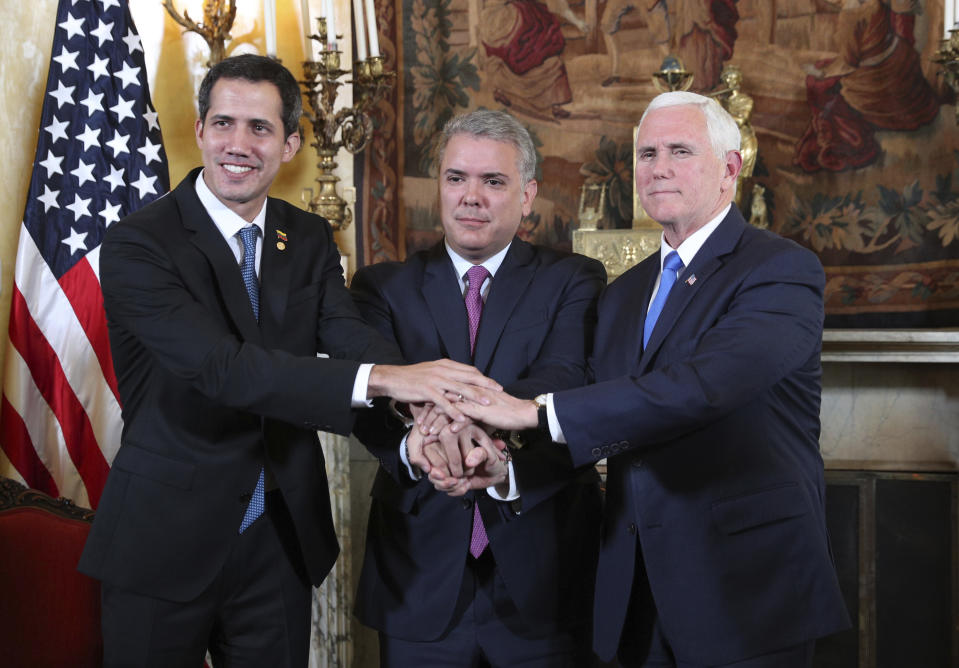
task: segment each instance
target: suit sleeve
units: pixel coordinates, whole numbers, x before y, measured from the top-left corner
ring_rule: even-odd
[[[323,284],[323,298],[320,308],[320,316],[317,328],[318,351],[329,353],[332,358],[384,364],[406,364],[392,336],[387,336],[379,329],[370,325],[361,315],[344,282],[339,256],[330,226],[324,225],[327,253],[325,260]]]
[[[213,289],[204,294],[193,294],[163,244],[141,227],[127,223],[113,226],[103,242],[100,264],[100,275],[105,307],[111,326],[111,347],[125,359],[124,371],[132,376],[155,363],[217,404],[302,426],[347,434],[352,426],[351,391],[359,363],[348,359],[321,359],[263,347],[240,339],[224,322],[219,297]],[[334,326],[338,317],[325,314],[322,332]],[[324,303],[324,308],[336,308],[335,303]],[[323,280],[329,280],[329,271],[324,270]],[[136,378],[136,382],[149,382],[149,378]]]
[[[575,465],[586,464],[620,452],[666,443],[703,427],[744,406],[819,355],[823,322],[823,270],[817,258],[811,253],[790,243],[761,259],[739,282],[726,307],[713,324],[685,341],[680,331],[670,335],[669,346],[659,353],[669,357],[650,372],[640,375],[626,375],[584,388],[562,392],[554,396],[556,412]],[[615,318],[617,312],[637,307],[630,295],[620,294],[601,306],[600,319]],[[614,454],[605,446],[614,443],[620,446]]]
[[[379,398],[354,426],[354,434],[379,461],[382,467],[394,480],[405,485],[415,484],[410,478],[399,456],[400,443],[409,430],[390,412],[388,399]],[[362,268],[354,275],[350,289],[354,301],[362,317],[389,342],[396,344],[392,314],[388,302],[383,296],[370,268]]]
[[[586,358],[592,348],[596,317],[596,305],[598,297],[606,282],[606,273],[602,264],[595,260],[574,256],[569,260],[577,263],[577,270],[572,272],[566,285],[556,287],[563,291],[555,315],[539,353],[531,365],[527,376],[505,386],[505,391],[520,398],[532,398],[539,394],[581,387],[586,383]],[[551,442],[548,437],[533,430],[524,434],[526,447],[513,450],[513,466],[524,512],[557,493],[582,471],[575,470],[567,449]]]

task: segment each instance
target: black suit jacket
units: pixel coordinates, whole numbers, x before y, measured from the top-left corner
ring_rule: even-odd
[[[540,438],[512,454],[521,500],[511,503],[495,501],[483,490],[459,500],[435,491],[428,480],[413,481],[399,458],[399,442],[406,431],[384,414],[374,412],[358,421],[355,432],[382,464],[374,482],[365,558],[356,600],[360,621],[393,637],[423,641],[436,639],[449,626],[464,574],[472,523],[472,503],[479,503],[498,571],[512,600],[532,628],[554,628],[588,620],[597,549],[600,502],[597,473],[591,466],[574,473],[565,449]],[[500,382],[511,394],[529,398],[552,389],[580,386],[585,380],[585,361],[593,336],[596,298],[606,280],[602,265],[583,256],[562,254],[515,239],[492,282],[479,327],[473,364],[483,373]],[[354,277],[351,288],[362,315],[386,337],[396,342],[410,363],[444,357],[471,364],[467,318],[463,295],[443,242],[430,250],[415,254],[404,263],[379,264],[363,268]]]
[[[679,660],[697,664],[725,664],[786,647],[845,628],[848,624],[825,531],[823,463],[818,449],[824,275],[814,254],[772,233],[748,226],[735,205],[672,288],[645,351],[641,343],[647,304],[660,269],[658,253],[616,279],[601,299],[592,367],[595,385],[554,395],[555,409],[574,462],[581,465],[609,456],[607,491],[595,611],[595,646],[600,658],[611,659],[618,646],[630,596],[638,543],[660,622]]]
[[[328,223],[280,200],[268,199],[261,263],[260,320],[255,320],[236,259],[198,199],[194,186],[199,170],[194,170],[168,195],[109,228],[101,249],[100,273],[114,363],[123,407],[123,434],[79,568],[83,573],[136,592],[177,601],[192,600],[214,579],[232,545],[261,466],[267,461],[289,507],[311,581],[319,585],[339,553],[331,516],[324,460],[315,430],[349,434],[355,418],[350,399],[359,361],[401,361],[397,351],[360,318],[343,283],[340,260]],[[329,353],[332,359],[316,358],[318,352]]]

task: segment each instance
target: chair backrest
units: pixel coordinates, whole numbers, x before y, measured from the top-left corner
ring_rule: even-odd
[[[94,516],[93,511],[77,508],[70,500],[53,498],[42,492],[26,488],[12,480],[0,477],[0,645],[3,665],[9,668],[57,666],[100,666],[102,662],[102,639],[100,629],[100,587],[98,582],[78,572],[76,567]]]

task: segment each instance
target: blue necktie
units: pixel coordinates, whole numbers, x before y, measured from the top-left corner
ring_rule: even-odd
[[[256,275],[255,264],[255,257],[256,241],[259,230],[258,226],[252,225],[240,230],[238,234],[243,244],[243,257],[241,265],[241,273],[250,301],[254,315],[258,321],[259,307],[259,283]],[[265,477],[265,470],[261,468],[257,482],[239,529],[239,533],[243,533],[264,511]]]
[[[681,259],[676,251],[671,251],[665,258],[659,289],[648,311],[644,326],[643,347],[645,348],[671,289],[676,281],[678,273],[684,266]]]

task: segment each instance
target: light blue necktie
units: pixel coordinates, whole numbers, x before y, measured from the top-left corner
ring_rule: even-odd
[[[677,279],[678,273],[684,266],[681,259],[676,251],[671,251],[665,258],[659,289],[648,311],[644,326],[643,347],[645,348],[671,289]]]
[[[256,241],[259,230],[258,226],[252,225],[241,229],[238,233],[243,245],[243,257],[241,265],[241,273],[250,301],[254,315],[258,321],[259,309],[259,283],[256,275],[255,264],[255,257]],[[264,511],[265,477],[265,470],[261,468],[257,482],[239,529],[239,533],[243,533]]]

